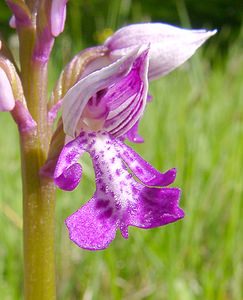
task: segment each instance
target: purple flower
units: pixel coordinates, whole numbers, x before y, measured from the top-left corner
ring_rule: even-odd
[[[147,93],[148,49],[140,49],[131,52],[126,56],[107,67],[93,73],[79,81],[64,97],[63,108],[63,118],[65,133],[76,138],[65,145],[59,157],[54,175],[55,184],[65,190],[73,190],[79,183],[82,173],[82,169],[78,161],[83,152],[88,152],[92,159],[95,171],[96,183],[96,190],[91,200],[66,220],[71,239],[79,246],[86,249],[98,250],[106,248],[115,236],[116,230],[120,229],[123,237],[128,238],[128,226],[134,226],[142,228],[152,228],[176,221],[184,216],[183,212],[178,206],[180,192],[179,188],[163,188],[174,181],[176,173],[175,168],[163,174],[157,171],[130,148],[123,143],[121,137],[135,127],[143,112],[147,99]]]
[[[142,228],[152,228],[170,223],[183,218],[184,212],[179,207],[180,189],[166,187],[175,180],[177,170],[173,169],[161,174],[123,142],[125,137],[134,142],[143,142],[142,138],[137,133],[138,124],[143,114],[148,98],[148,78],[164,75],[180,65],[192,55],[195,51],[213,32],[184,30],[163,24],[141,24],[126,27],[120,30],[107,40],[105,45],[108,49],[108,59],[104,60],[104,65],[94,62],[92,71],[88,71],[66,94],[63,99],[63,126],[66,137],[70,142],[64,146],[57,162],[54,174],[54,180],[57,186],[68,191],[75,189],[79,183],[82,175],[82,166],[77,162],[84,152],[88,152],[93,162],[96,180],[96,190],[92,198],[83,206],[66,220],[71,239],[80,247],[93,250],[98,250],[106,248],[114,238],[119,228],[124,238],[128,238],[128,226],[134,226]],[[109,65],[109,59],[114,62]]]
[[[56,37],[64,30],[65,21],[66,17],[66,4],[68,0],[52,0],[51,5],[51,12],[50,16],[51,28],[52,35]]]

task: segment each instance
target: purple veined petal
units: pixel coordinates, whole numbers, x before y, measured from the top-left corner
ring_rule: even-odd
[[[144,49],[140,54],[135,61],[131,70],[129,74],[116,85],[113,86],[110,97],[112,100],[113,94],[117,94],[117,100],[114,96],[115,101],[107,104],[110,109],[110,112],[104,125],[104,129],[110,133],[115,136],[120,136],[124,134],[135,125],[135,124],[141,117],[145,108],[147,100],[148,84],[147,74],[148,70],[148,49]],[[121,91],[124,89],[125,90],[125,94]],[[127,99],[125,102],[126,97],[127,95]]]
[[[96,190],[91,200],[76,212],[66,219],[66,223],[72,241],[82,248],[94,250],[100,250],[106,248],[115,237],[116,231],[119,228],[124,238],[128,238],[128,226],[135,226],[143,228],[152,228],[173,222],[183,217],[184,213],[179,207],[180,190],[176,188],[161,188],[147,187],[136,181],[130,173],[120,154],[119,147],[113,137],[105,132],[94,132],[90,133],[83,133],[75,139],[74,147],[84,147],[89,153],[92,159],[95,172],[96,182]]]
[[[0,111],[10,111],[14,108],[15,104],[15,101],[11,85],[8,78],[6,74],[2,68],[0,68]]]
[[[110,86],[114,84],[123,78],[129,72],[133,62],[136,57],[138,51],[138,47],[120,59],[114,63],[108,66],[94,72],[85,77],[76,83],[66,94],[63,99],[63,119],[64,129],[65,133],[71,136],[75,137],[77,128],[83,111],[86,105],[93,95],[94,95],[99,91],[105,89]]]
[[[130,142],[137,143],[143,143],[144,141],[144,140],[138,133],[138,128],[140,120],[138,120],[133,127],[128,130],[124,135],[119,138],[124,141],[127,138]],[[147,103],[152,101],[152,96],[148,94],[147,95]]]
[[[113,136],[117,137],[121,136],[127,132],[135,123],[142,115],[144,108],[144,101],[142,101],[143,87],[142,87],[138,94],[136,96],[133,101],[127,108],[127,109],[121,112],[111,119],[108,119],[106,123],[105,124],[104,129],[108,128],[108,132],[112,134]],[[110,126],[107,125],[109,124]]]
[[[51,6],[51,32],[54,37],[57,37],[64,29],[65,22],[66,16],[66,6],[67,0],[53,0]]]
[[[210,37],[216,33],[216,30],[212,31],[200,30],[194,30],[184,29],[166,24],[160,23],[143,23],[141,24],[136,24],[127,26],[122,28],[116,32],[111,37],[107,39],[104,45],[110,49],[110,57],[115,60],[124,55],[136,46],[150,43],[149,62],[149,78],[150,80],[160,76],[164,76],[182,64],[193,55],[198,48]]]
[[[62,189],[68,191],[70,191],[76,188],[80,181],[82,174],[82,168],[80,164],[79,165],[78,160],[84,151],[81,144],[80,145],[80,140],[74,140],[65,145],[58,159],[56,167],[54,174],[54,181],[57,186]]]
[[[118,139],[116,139],[116,144],[119,150],[121,157],[128,166],[135,176],[144,184],[150,186],[167,186],[174,182],[176,175],[176,168],[171,169],[164,173],[158,171],[151,165],[146,161],[131,148]]]

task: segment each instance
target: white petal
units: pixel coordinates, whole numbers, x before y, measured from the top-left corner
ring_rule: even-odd
[[[104,43],[111,50],[110,55],[113,60],[115,60],[124,55],[136,46],[150,43],[149,79],[165,75],[179,66],[192,56],[199,47],[210,37],[216,33],[216,30],[212,31],[200,30],[192,30],[180,28],[166,24],[158,23],[147,23],[143,24],[137,24],[124,27],[119,30]]]

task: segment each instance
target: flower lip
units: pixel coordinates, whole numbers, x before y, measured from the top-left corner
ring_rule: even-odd
[[[66,219],[66,224],[69,231],[70,239],[80,247],[85,249],[94,250],[101,250],[106,248],[115,237],[117,229],[120,229],[123,237],[128,239],[128,226],[134,226],[145,229],[153,228],[177,221],[183,217],[184,213],[179,206],[180,193],[180,189],[164,187],[175,180],[175,168],[164,173],[160,173],[144,160],[129,147],[124,145],[107,132],[101,131],[99,132],[83,132],[75,139],[65,146],[59,158],[54,176],[55,182],[58,186],[66,190],[71,190],[76,187],[81,175],[76,169],[78,164],[77,162],[83,151],[87,151],[90,155],[92,159],[95,172],[96,190],[92,198],[83,206],[77,211]],[[139,182],[132,176],[134,175],[141,180]]]

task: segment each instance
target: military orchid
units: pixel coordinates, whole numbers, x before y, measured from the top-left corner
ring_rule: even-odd
[[[141,24],[126,27],[121,29],[105,42],[108,52],[104,67],[98,67],[79,80],[64,96],[62,107],[63,111],[62,115],[64,130],[68,140],[72,140],[65,145],[59,157],[54,174],[54,180],[57,186],[65,190],[73,190],[78,184],[82,175],[82,169],[78,161],[84,152],[88,152],[92,159],[95,172],[96,184],[96,190],[92,198],[74,214],[67,218],[66,222],[71,238],[78,246],[86,249],[97,250],[106,248],[116,235],[116,230],[120,229],[124,238],[128,238],[128,226],[134,226],[142,228],[152,228],[170,223],[182,218],[184,214],[183,210],[179,207],[180,189],[166,187],[175,180],[176,170],[172,169],[164,173],[159,172],[124,143],[125,137],[135,142],[142,142],[137,133],[138,123],[142,117],[148,98],[148,79],[166,74],[181,64],[192,55],[195,51],[213,32],[184,30],[163,24]]]

